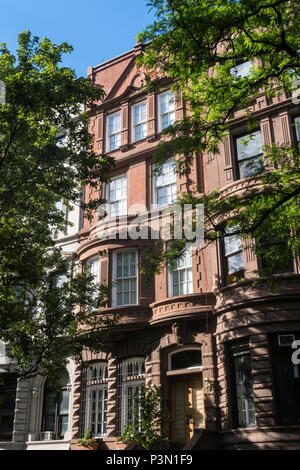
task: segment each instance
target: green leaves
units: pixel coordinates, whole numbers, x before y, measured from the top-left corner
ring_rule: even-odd
[[[56,45],[46,38],[41,40],[27,31],[19,34],[19,46],[15,58],[4,45],[0,45],[0,76],[6,86],[6,105],[0,105],[0,336],[10,347],[10,355],[17,359],[20,373],[27,375],[35,372],[51,373],[64,362],[67,356],[78,356],[90,332],[91,347],[98,347],[114,319],[99,315],[99,309],[106,305],[108,298],[108,288],[101,285],[96,302],[91,277],[76,270],[72,260],[66,260],[53,242],[53,232],[59,230],[64,232],[66,225],[64,214],[55,206],[62,199],[70,211],[75,204],[80,205],[82,186],[87,182],[96,189],[101,181],[107,181],[109,172],[114,163],[113,158],[100,158],[93,152],[93,137],[88,130],[88,112],[103,95],[102,90],[92,85],[89,79],[76,76],[73,70],[61,66],[62,55],[73,50],[67,43]],[[85,202],[84,212],[89,216],[96,206],[95,202]],[[55,284],[62,275],[67,281],[59,286]],[[58,142],[59,137],[67,135],[65,145]]]
[[[152,449],[163,449],[163,443],[168,439],[164,438],[166,429],[165,428],[170,418],[169,414],[162,406],[160,387],[151,385],[153,386],[143,387],[140,390],[139,395],[135,397],[136,408],[133,412],[133,423],[126,426],[123,432],[120,441],[127,442],[133,441],[137,443],[139,448],[147,450]]]
[[[154,156],[154,162],[160,164],[172,156],[177,156],[179,172],[188,174],[195,154],[210,153],[215,159],[219,158],[220,145],[230,131],[231,121],[237,111],[245,110],[244,119],[250,131],[258,125],[253,113],[256,97],[265,94],[270,101],[275,97],[289,96],[300,67],[300,21],[298,1],[272,0],[229,0],[213,2],[209,0],[153,0],[148,3],[156,10],[157,21],[137,37],[147,46],[140,61],[149,71],[149,90],[151,86],[150,76],[154,81],[157,77],[165,76],[172,80],[173,88],[180,90],[188,109],[188,115],[164,132],[170,139],[160,142]],[[248,177],[249,186],[239,194],[229,195],[219,190],[203,196],[190,191],[177,202],[205,205],[205,239],[209,243],[225,237],[225,225],[234,225],[239,228],[236,234],[257,241],[255,250],[258,257],[270,250],[268,270],[260,270],[268,277],[277,272],[284,264],[285,258],[297,255],[299,248],[299,149],[274,146],[264,149],[265,175]],[[157,272],[167,262],[174,258],[174,253],[166,254],[162,248],[159,254],[150,254],[148,272]],[[258,240],[278,237],[286,239],[285,248],[275,254],[265,242],[262,246]],[[253,66],[245,73],[233,71],[241,64],[252,60]]]

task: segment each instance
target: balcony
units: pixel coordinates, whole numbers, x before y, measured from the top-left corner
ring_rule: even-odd
[[[275,280],[274,290],[269,287],[264,279],[251,279],[228,285],[215,291],[216,299],[215,311],[218,313],[235,308],[240,308],[263,302],[276,302],[280,300],[292,301],[294,297],[299,300],[300,284],[300,274],[283,273],[274,276]]]
[[[176,320],[194,317],[199,318],[206,318],[208,314],[212,314],[215,302],[215,297],[213,293],[200,293],[195,294],[191,294],[169,298],[167,298],[161,301],[152,303],[150,306],[152,309],[152,319],[150,320],[150,324],[165,323],[171,320]]]

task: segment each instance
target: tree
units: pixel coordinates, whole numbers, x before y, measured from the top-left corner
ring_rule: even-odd
[[[148,88],[153,89],[159,87],[160,76],[164,76],[173,81],[173,90],[181,92],[189,111],[187,116],[164,131],[170,138],[160,143],[153,160],[160,165],[172,156],[177,155],[177,171],[181,173],[188,172],[195,153],[209,152],[217,159],[221,143],[230,131],[231,119],[237,110],[244,110],[250,133],[255,129],[256,123],[253,113],[253,104],[257,95],[264,92],[269,100],[275,96],[296,97],[295,86],[299,88],[300,50],[300,28],[299,5],[297,0],[149,0],[148,5],[156,10],[156,21],[139,34],[137,40],[145,44],[145,51],[138,61],[148,69]],[[279,146],[274,144],[264,148],[264,165],[256,168],[248,178],[249,186],[240,195],[226,196],[219,190],[201,197],[190,189],[179,199],[179,203],[204,204],[205,212],[205,239],[208,243],[235,234],[255,241],[253,248],[258,256],[263,256],[266,262],[261,274],[271,279],[273,274],[287,265],[287,260],[299,250],[299,216],[300,172],[299,149],[291,145]],[[150,254],[147,272],[157,272],[166,261],[172,262],[183,253],[185,242],[175,241],[169,244],[169,251],[161,250],[158,256]],[[240,63],[248,65],[247,74],[239,71]]]
[[[167,438],[164,437],[166,432],[165,426],[170,418],[168,412],[161,407],[161,391],[159,386],[151,386],[149,387],[142,387],[137,397],[135,397],[135,408],[133,411],[133,423],[126,426],[121,436],[120,440],[124,442],[128,442],[132,441],[136,443],[138,447],[146,450],[155,449],[161,449]]]
[[[19,44],[16,57],[9,52],[5,44],[0,44],[0,79],[6,86],[6,101],[0,105],[0,339],[7,343],[11,357],[17,358],[18,370],[25,375],[38,371],[50,374],[63,364],[67,356],[78,356],[87,340],[89,346],[99,348],[103,334],[107,332],[114,320],[111,316],[99,315],[98,308],[107,305],[108,291],[107,286],[99,286],[99,296],[95,299],[92,277],[87,273],[76,273],[74,264],[67,261],[53,241],[53,230],[65,229],[64,215],[57,208],[57,203],[62,200],[71,210],[71,204],[79,204],[83,184],[90,184],[96,191],[100,182],[108,181],[108,173],[114,162],[112,157],[98,157],[93,150],[93,140],[88,128],[88,112],[104,95],[101,88],[92,86],[90,80],[82,77],[77,78],[74,71],[61,65],[62,55],[72,51],[72,47],[65,43],[56,45],[46,38],[40,40],[27,31],[19,34]],[[82,205],[87,217],[91,216],[101,199],[97,199]],[[67,145],[59,145],[58,137],[62,131],[67,135]],[[80,328],[85,324],[85,336]]]

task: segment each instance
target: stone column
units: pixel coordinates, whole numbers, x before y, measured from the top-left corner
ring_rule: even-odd
[[[73,393],[73,404],[71,424],[71,436],[72,440],[80,439],[80,425],[81,403],[81,396],[82,374],[82,369],[81,364],[77,364],[75,368],[74,378]]]
[[[107,408],[107,437],[115,437],[117,434],[117,361],[115,357],[114,358],[111,353],[108,358],[108,385]]]

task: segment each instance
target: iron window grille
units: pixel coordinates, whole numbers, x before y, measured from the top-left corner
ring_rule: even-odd
[[[106,436],[107,420],[107,383],[108,379],[107,374],[107,363],[97,363],[82,370],[82,382],[81,405],[80,434],[82,438],[89,428],[95,437],[102,437]]]
[[[135,424],[136,411],[139,412],[138,407],[138,401],[141,390],[145,383],[145,371],[144,358],[131,358],[133,359],[128,359],[118,364],[118,405],[117,422],[118,434],[121,435],[126,425],[131,424]]]

